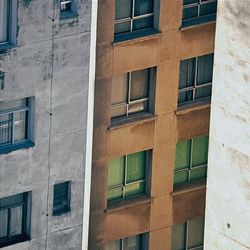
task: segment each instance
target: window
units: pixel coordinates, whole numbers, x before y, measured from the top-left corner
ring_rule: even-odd
[[[66,212],[70,211],[70,200],[71,186],[71,182],[67,181],[69,182],[65,182],[57,184],[54,185],[54,189],[53,208],[53,215],[60,215]]]
[[[16,34],[15,36],[16,30],[16,19],[17,5],[17,1],[15,0],[0,0],[0,49],[5,48],[7,48],[11,43],[11,45],[15,44],[16,40]]]
[[[178,142],[176,146],[175,166],[174,177],[174,184],[189,182],[195,179],[206,177],[207,168],[208,148],[208,135],[203,137],[199,137],[188,140]]]
[[[177,224],[173,226],[172,237],[172,250],[203,250],[204,232],[204,218],[197,218],[188,221],[182,224]]]
[[[185,104],[191,102],[195,100],[199,100],[206,99],[211,97],[212,86],[213,66],[213,53],[208,55],[202,56],[181,61],[180,65],[179,86],[179,92],[178,101],[179,105],[185,103]]]
[[[105,250],[147,250],[148,248],[148,235],[149,234],[145,233],[143,234],[142,234],[126,238],[114,241],[111,242],[106,245]]]
[[[154,73],[155,69],[152,68],[131,72],[113,77],[112,88],[112,93],[111,97],[112,103],[112,109],[111,113],[112,119],[131,116],[131,115],[135,114],[148,112],[152,112],[153,92]]]
[[[60,18],[65,18],[75,16],[77,15],[77,9],[76,0],[61,0],[60,3]]]
[[[189,25],[194,25],[207,22],[212,21],[216,19],[217,4],[217,0],[183,0],[183,10],[182,27],[191,26]]]
[[[0,71],[0,90],[3,90],[4,88],[4,80],[5,76],[4,72]]]
[[[32,134],[31,117],[31,106],[32,98],[25,98],[19,100],[8,102],[0,102],[0,152],[6,152],[24,147],[28,147],[34,145],[31,141]]]
[[[144,151],[136,153],[114,158],[110,160],[109,164],[108,179],[108,201],[110,201],[129,197],[141,193],[145,193],[146,186],[147,167],[149,160],[149,151]]]
[[[142,36],[148,35],[155,31],[156,33],[157,31],[153,29],[156,25],[156,18],[155,11],[158,1],[150,0],[116,0],[115,7],[115,42],[116,42],[128,39],[131,36],[123,36],[126,35],[132,35],[131,37]]]
[[[31,203],[31,192],[21,193],[22,194],[15,195],[0,199],[0,247],[2,247],[13,244],[19,242],[24,241],[29,239],[30,229],[30,225]]]

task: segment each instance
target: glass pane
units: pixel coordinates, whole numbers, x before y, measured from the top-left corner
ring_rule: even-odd
[[[188,247],[191,248],[201,246],[203,245],[204,235],[204,218],[197,218],[199,219],[194,219],[189,221],[188,224]]]
[[[191,59],[184,60],[180,62],[179,82],[179,89],[182,89],[187,87],[194,86],[195,72],[195,68],[196,60],[195,58],[191,58]]]
[[[112,105],[122,103],[127,103],[128,84],[128,73],[120,75],[114,77],[112,81],[112,85],[111,100]]]
[[[12,114],[7,114],[9,115],[0,115],[0,146],[5,146],[12,143]]]
[[[193,99],[193,90],[188,90],[190,91],[179,92],[178,101],[178,103],[182,103],[190,101],[194,100]]]
[[[16,109],[24,107],[28,106],[27,105],[27,99],[25,98],[26,99],[16,100],[18,101],[4,102],[0,102],[0,111],[3,111],[11,109]]]
[[[198,6],[193,6],[195,7],[184,8],[183,11],[183,20],[191,19],[192,18],[196,18],[198,15]]]
[[[198,0],[183,0],[183,5],[194,4],[192,3],[197,3],[200,1]]]
[[[127,158],[127,183],[133,182],[139,180],[141,180],[145,178],[146,157],[146,152],[144,151],[142,152],[140,152],[128,155]]]
[[[124,22],[115,24],[115,34],[119,34],[126,33],[131,31],[131,22],[129,21]]]
[[[206,97],[210,97],[212,93],[212,85],[208,85],[210,86],[196,88],[195,91],[195,99],[205,98]]]
[[[7,235],[8,218],[8,210],[6,209],[2,209],[4,210],[0,210],[0,240],[2,237],[6,237]]]
[[[153,0],[135,0],[135,11],[134,16],[138,16],[150,13],[153,13],[154,9],[153,11],[154,3],[153,5]]]
[[[14,140],[15,142],[25,140],[27,138],[26,131],[27,127],[26,120],[27,122],[28,113],[26,110],[25,112],[21,112],[15,113],[14,131]]]
[[[105,249],[106,250],[120,250],[121,240],[115,240],[117,241],[113,241],[106,244]]]
[[[132,0],[116,0],[115,5],[115,18],[116,20],[125,18],[133,16],[131,15],[132,11]]]
[[[193,180],[191,179],[196,179],[204,177],[206,177],[207,173],[207,167],[205,166],[203,167],[195,168],[191,170],[191,175],[190,179]]]
[[[201,85],[207,83],[212,83],[213,69],[213,60],[214,56],[213,54],[209,54],[204,56],[198,57],[198,61],[197,68],[198,68],[197,75],[197,85]]]
[[[11,208],[10,211],[11,215],[10,228],[10,236],[18,235],[22,234],[22,224],[23,210],[23,206],[18,206],[20,207]]]
[[[24,194],[17,194],[19,195],[15,195],[0,199],[0,207],[12,206],[20,203],[24,201]]]
[[[142,29],[146,28],[153,27],[153,17],[152,16],[148,17],[139,19],[133,21],[133,31]]]
[[[182,171],[174,174],[174,183],[175,185],[181,183],[189,181],[188,175],[189,171],[188,170],[186,171]]]
[[[182,250],[186,249],[186,243],[185,245],[186,237],[185,238],[186,231],[185,233],[186,228],[186,224],[184,223],[182,224],[177,224],[173,226],[172,237],[172,250]]]
[[[0,43],[9,41],[8,40],[8,0],[0,0]]]
[[[130,101],[132,101],[140,99],[149,97],[149,69],[144,69],[146,70],[141,70],[132,72],[131,75],[131,86]]]
[[[108,190],[108,201],[109,201],[121,198],[123,197],[123,187],[117,187],[119,188],[115,188]]]
[[[176,144],[176,148],[175,163],[175,170],[186,169],[184,168],[189,168],[190,164],[191,142],[191,140],[187,140],[185,141],[181,141]]]
[[[130,104],[129,107],[128,113],[131,114],[142,112],[144,112],[148,111],[148,100],[144,101],[142,101],[134,104]]]
[[[197,166],[202,165],[207,163],[208,153],[208,136],[206,136],[202,137],[194,138],[193,141],[192,164],[192,166]]]
[[[126,197],[134,195],[140,193],[144,193],[145,189],[145,183],[143,182],[139,183],[137,183],[128,185],[124,188],[126,188],[125,193],[125,195]]]
[[[200,16],[207,15],[211,14],[216,13],[217,9],[217,2],[214,2],[210,3],[202,4],[200,8]]]
[[[127,115],[127,105],[122,105],[124,106],[112,107],[111,113],[111,117],[113,118],[116,118],[123,117]]]
[[[110,187],[118,185],[122,185],[124,181],[124,172],[125,162],[125,158],[123,155],[122,157],[118,157],[114,158],[109,161],[108,179],[108,187]]]
[[[130,237],[124,239],[124,248],[122,249],[127,250],[141,250],[141,235],[139,235]]]

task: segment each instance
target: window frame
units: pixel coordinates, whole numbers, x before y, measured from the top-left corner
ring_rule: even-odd
[[[66,182],[62,182],[54,184],[53,195],[53,208],[52,215],[55,216],[59,216],[63,214],[67,213],[71,211],[71,181],[64,181]],[[55,209],[54,204],[55,206],[55,196],[56,188],[63,185],[66,185],[67,189],[67,204],[63,208]]]
[[[216,12],[205,15],[200,15],[200,10],[202,5],[207,5],[211,3],[216,3],[216,6],[217,4],[217,0],[199,0],[196,3],[184,4],[184,0],[183,0],[182,17],[182,28],[195,25],[209,22],[214,21],[216,20],[217,5],[216,7]],[[192,7],[197,7],[197,16],[192,18],[186,19],[183,18],[183,14],[185,9],[194,8]]]
[[[7,40],[3,42],[0,41],[0,53],[15,46],[16,46],[17,38],[17,0],[8,0],[8,5],[7,24]]]
[[[191,221],[199,219],[203,219],[204,221],[204,225],[205,223],[205,218],[203,217],[198,217],[200,218],[196,218],[183,222],[185,223],[176,224],[173,225],[173,227],[176,225],[182,225],[184,224],[185,230],[185,245],[183,249],[184,250],[196,250],[198,248],[203,248],[204,244],[204,233],[205,229],[203,232],[203,244],[198,246],[193,247],[189,247],[188,244],[189,244],[188,240],[189,242],[189,237],[190,225],[189,225]]]
[[[185,141],[190,141],[190,147],[189,162],[189,166],[186,168],[181,169],[177,170],[175,170],[176,164],[175,162],[174,173],[174,180],[176,174],[184,172],[188,172],[188,180],[187,180],[183,182],[178,183],[174,183],[174,186],[177,186],[193,182],[194,181],[202,178],[206,178],[206,176],[202,177],[198,178],[195,178],[191,179],[191,174],[192,170],[200,169],[205,168],[206,171],[207,172],[208,159],[208,157],[206,163],[207,164],[196,165],[198,166],[192,166],[193,161],[193,148],[194,140],[198,138],[208,137],[208,145],[209,143],[209,139],[208,135],[204,135],[204,136],[195,137],[187,140],[182,140]],[[182,142],[183,141],[178,141],[176,145],[180,142]],[[208,174],[206,172],[206,175]],[[177,148],[176,151],[177,153]],[[175,156],[176,158],[176,155]]]
[[[179,107],[182,106],[192,103],[205,100],[211,100],[211,95],[209,96],[199,98],[195,98],[196,91],[203,88],[210,87],[211,85],[211,92],[212,90],[212,81],[208,83],[202,84],[197,84],[198,71],[199,63],[198,65],[199,58],[206,56],[213,55],[215,54],[213,53],[209,53],[211,54],[208,54],[191,58],[185,59],[181,61],[180,64],[179,81],[180,81],[181,72],[181,62],[183,61],[183,62],[187,60],[195,60],[194,81],[194,83],[190,86],[182,88],[179,88],[179,86],[180,82],[178,83],[178,105]],[[189,91],[192,91],[192,100],[181,102],[179,102],[179,97],[180,93],[184,93]],[[212,78],[213,76],[213,68],[212,70]],[[213,60],[213,64],[214,66],[214,62]]]
[[[153,12],[152,12],[137,16],[135,14],[135,1],[137,0],[131,0],[132,6],[131,14],[129,17],[118,19],[114,18],[114,43],[118,43],[123,41],[141,37],[145,36],[152,35],[159,33],[158,28],[159,30],[159,9],[160,1],[158,0],[153,0]],[[143,19],[148,17],[152,17],[153,18],[153,22],[152,26],[136,30],[133,29],[133,22],[137,20]],[[126,22],[130,22],[130,31],[121,33],[115,33],[115,27],[117,24],[126,23]]]
[[[11,202],[13,203],[2,207],[0,205],[0,210],[6,210],[7,208],[7,236],[4,240],[2,236],[2,240],[0,240],[0,248],[3,247],[15,244],[21,242],[26,241],[30,239],[30,235],[31,205],[31,192],[24,192],[26,193],[22,193],[6,197],[1,198],[0,200],[1,202],[1,199],[5,199],[12,198],[16,196],[22,196],[22,202]],[[22,217],[21,219],[22,223],[21,227],[22,227],[21,231],[22,230],[21,234],[16,235],[12,236],[9,235],[11,216],[11,209],[16,208],[18,207],[22,207]]]
[[[127,199],[129,199],[141,194],[147,194],[149,182],[149,168],[151,164],[151,150],[143,150],[145,151],[141,151],[133,153],[131,153],[134,154],[144,152],[145,152],[145,161],[144,172],[145,174],[144,179],[142,179],[135,181],[127,183],[127,174],[128,164],[127,166],[128,160],[128,156],[131,155],[131,154],[127,154],[122,156],[117,156],[125,158],[124,164],[125,162],[124,171],[124,177],[122,183],[123,184],[114,185],[110,187],[108,185],[107,196],[108,203],[111,203]],[[126,187],[128,187],[135,184],[141,184],[139,183],[144,183],[144,188],[143,192],[138,193],[130,195],[126,195]],[[109,199],[108,195],[108,191],[118,189],[116,188],[121,188],[122,190],[122,197],[118,198]]]
[[[148,87],[148,97],[134,100],[131,101],[131,94],[132,78],[132,74],[137,71],[132,71],[131,71],[121,75],[123,75],[127,74],[128,75],[127,80],[128,78],[127,85],[127,98],[126,102],[124,102],[116,104],[112,104],[112,99],[111,102],[111,122],[128,119],[128,118],[140,116],[144,114],[153,114],[154,112],[154,99],[155,85],[156,67],[153,67],[149,68],[138,70],[139,71],[148,70],[148,83],[147,81]],[[135,104],[142,103],[144,103],[147,102],[148,106],[147,110],[145,110],[133,113],[134,112],[129,112],[129,107]],[[126,114],[124,115],[113,117],[112,115],[112,111],[117,108],[121,108],[122,107],[126,107]],[[112,79],[112,89],[113,87],[114,89],[115,85],[114,79]]]
[[[26,105],[22,107],[4,110],[0,112],[0,118],[1,116],[10,115],[12,119],[7,122],[11,123],[6,126],[11,126],[11,131],[8,132],[10,132],[11,142],[6,143],[2,145],[0,143],[0,154],[3,153],[7,153],[11,151],[23,148],[27,148],[33,146],[34,146],[33,139],[33,120],[34,120],[33,116],[34,110],[33,111],[34,107],[33,101],[34,102],[33,97],[28,97],[21,99],[15,100],[12,102],[24,100],[25,99]],[[15,123],[15,114],[20,113],[22,112],[27,112],[27,114],[25,118],[25,130],[26,138],[23,140],[15,142],[14,139],[15,135],[15,131],[14,127]],[[1,126],[5,126],[7,125],[3,125]]]

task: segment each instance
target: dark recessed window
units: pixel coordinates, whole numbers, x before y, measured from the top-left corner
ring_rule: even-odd
[[[208,55],[201,56],[194,58],[188,59],[181,61],[180,65],[179,84],[179,89],[178,104],[185,104],[196,100],[207,99],[211,98],[212,84],[213,70],[214,54],[210,54]]]
[[[60,9],[61,12],[71,11],[72,9],[71,10],[72,6],[72,1],[70,0],[61,0],[61,4]]]
[[[14,244],[18,242],[24,241],[29,239],[30,230],[31,196],[31,192],[26,192],[28,193],[23,193],[3,198],[0,199],[0,248],[5,246]]]
[[[60,3],[60,17],[61,19],[65,18],[69,18],[72,17],[77,16],[77,4],[76,0],[61,0]]]
[[[4,80],[5,76],[4,72],[0,71],[0,90],[4,89]]]
[[[70,211],[70,202],[71,186],[71,182],[67,181],[69,182],[65,182],[57,184],[54,185],[54,189],[53,208],[53,215],[59,215],[64,213]]]
[[[207,22],[212,21],[216,19],[217,4],[217,0],[183,0],[183,10],[182,25],[183,27],[188,26],[194,25]]]

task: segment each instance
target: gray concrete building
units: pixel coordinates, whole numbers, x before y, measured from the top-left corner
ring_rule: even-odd
[[[94,58],[90,59],[90,53],[95,54],[95,34],[91,30],[95,31],[94,16],[96,1],[82,0],[55,1],[51,0],[0,0],[0,248],[6,250],[75,249],[87,249],[88,230],[90,179],[92,147],[92,126],[93,100]]]
[[[250,11],[249,0],[218,0],[217,24],[215,46],[215,58],[211,109],[210,134],[207,186],[206,208],[205,245],[205,250],[243,250],[250,249],[250,230],[249,228],[250,218],[250,107]]]

